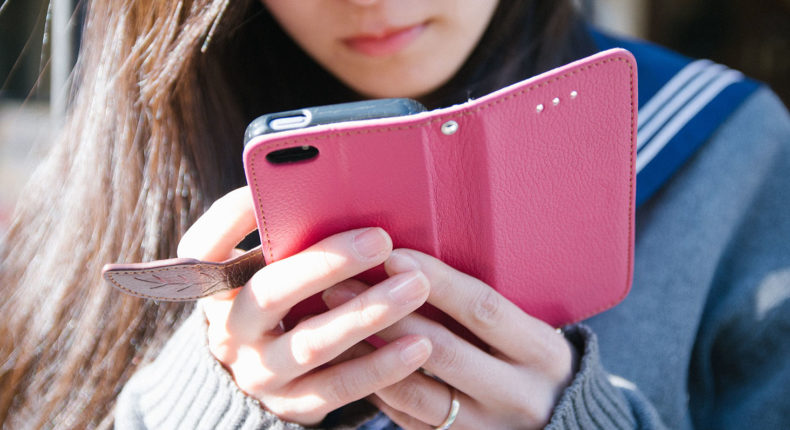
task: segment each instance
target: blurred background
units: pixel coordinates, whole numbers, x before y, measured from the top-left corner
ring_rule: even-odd
[[[77,53],[82,9],[80,0],[0,0],[0,237],[5,230],[15,201],[30,172],[45,153],[65,111],[64,92]],[[596,25],[612,33],[650,40],[692,57],[704,57],[740,70],[750,76],[770,84],[786,104],[790,102],[790,0],[577,0],[578,5]]]

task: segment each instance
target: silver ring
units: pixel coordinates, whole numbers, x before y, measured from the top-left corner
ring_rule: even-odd
[[[457,389],[451,388],[452,393],[452,397],[450,410],[446,418],[435,430],[448,430],[456,419],[460,408],[460,403],[458,399],[458,394]]]

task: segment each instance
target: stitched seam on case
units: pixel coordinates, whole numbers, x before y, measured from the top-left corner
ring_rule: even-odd
[[[254,151],[251,155],[251,175],[253,178],[254,183],[253,185],[256,191],[255,195],[257,200],[257,208],[260,208],[260,214],[263,231],[263,235],[266,243],[265,246],[269,254],[269,262],[273,262],[274,259],[271,238],[269,233],[261,199],[261,192],[259,191],[258,178],[255,172],[255,168],[256,164],[255,161],[258,151]]]
[[[276,143],[263,145],[255,148],[249,155],[253,173],[255,168],[255,162],[260,151],[270,151],[280,147],[330,139],[341,136],[349,136],[381,133],[395,131],[425,128],[437,123],[445,121],[449,118],[457,118],[473,115],[517,97],[523,96],[537,89],[548,87],[554,83],[582,73],[605,64],[617,62],[624,62],[628,68],[630,84],[629,101],[631,113],[631,139],[629,143],[631,147],[629,182],[629,199],[628,218],[629,222],[628,245],[627,277],[632,277],[633,242],[633,207],[634,169],[634,135],[635,131],[634,80],[633,64],[627,57],[619,56],[612,58],[607,58],[560,75],[541,83],[532,85],[516,92],[486,103],[472,110],[444,115],[427,121],[405,126],[397,126],[332,133],[295,139],[287,139]],[[629,290],[629,281],[627,278],[623,290],[619,297],[566,324],[573,324],[608,309],[625,298]],[[254,185],[258,199],[258,206],[261,210],[261,221],[264,228],[268,250],[273,261],[273,251],[264,213],[261,204],[257,177],[253,174],[255,181]]]
[[[141,293],[135,290],[125,287],[115,279],[114,275],[123,274],[142,274],[163,272],[185,268],[203,268],[207,267],[214,268],[222,268],[224,271],[232,268],[255,257],[259,252],[254,252],[237,261],[226,266],[221,264],[197,264],[185,266],[171,266],[148,269],[119,271],[109,272],[106,274],[112,284],[123,291],[138,296],[158,300],[172,300],[173,298],[161,296],[157,296]],[[198,299],[206,296],[206,293],[197,296],[179,297],[176,299],[185,301]]]

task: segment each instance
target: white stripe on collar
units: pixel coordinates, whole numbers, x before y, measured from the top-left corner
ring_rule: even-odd
[[[683,68],[671,79],[639,110],[638,127],[641,128],[644,123],[648,122],[657,111],[681,88],[704,68],[713,63],[710,60],[702,59],[690,63]]]
[[[665,123],[704,88],[708,86],[712,82],[722,73],[728,69],[724,66],[719,64],[711,63],[704,68],[691,80],[683,87],[678,91],[674,93],[672,98],[667,100],[668,102],[659,108],[654,115],[650,117],[640,124],[641,126],[638,131],[637,142],[637,150],[641,150],[644,145],[659,131],[661,130]]]
[[[636,172],[640,172],[667,144],[677,133],[717,96],[728,87],[733,84],[742,80],[743,76],[740,72],[728,69],[722,73],[690,102],[683,107],[653,138],[644,143],[644,148],[637,154]]]

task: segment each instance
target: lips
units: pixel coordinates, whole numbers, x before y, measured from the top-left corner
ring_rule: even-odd
[[[352,50],[367,56],[385,56],[394,54],[404,49],[420,36],[426,29],[428,22],[405,27],[387,29],[378,34],[362,34],[343,39],[343,42]]]

